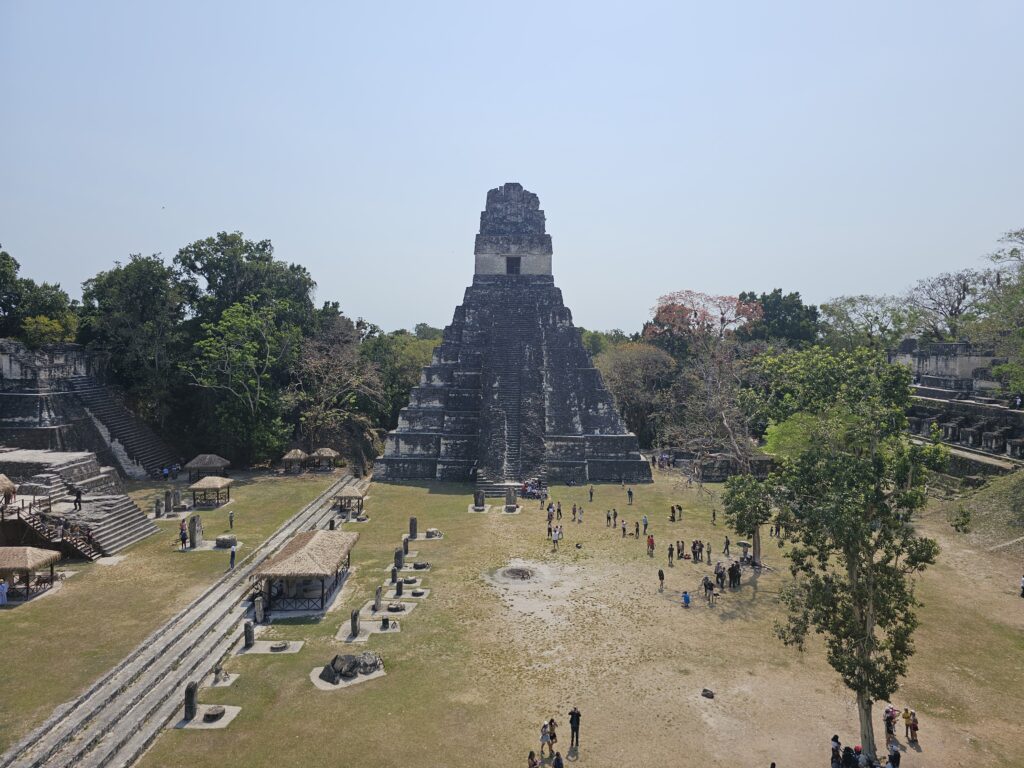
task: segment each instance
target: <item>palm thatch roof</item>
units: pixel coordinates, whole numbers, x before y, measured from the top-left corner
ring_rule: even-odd
[[[186,464],[184,468],[188,470],[209,469],[223,469],[230,466],[230,461],[214,454],[200,454]]]
[[[320,458],[336,459],[340,456],[339,452],[328,447],[323,447],[316,449],[313,453],[313,455]]]
[[[0,474],[0,494],[13,493],[16,491],[16,484],[8,478],[5,474]]]
[[[283,461],[301,461],[309,457],[307,453],[298,448],[295,448],[285,454],[282,458]]]
[[[194,491],[216,491],[223,490],[230,487],[234,483],[234,479],[218,476],[207,476],[189,486],[187,490]]]
[[[16,546],[12,547],[0,547],[0,572],[15,572],[32,571],[47,566],[60,560],[62,554],[58,551],[25,546]]]
[[[279,552],[267,560],[249,576],[254,579],[269,578],[331,578],[344,563],[359,537],[358,533],[326,530],[314,530],[296,533]]]

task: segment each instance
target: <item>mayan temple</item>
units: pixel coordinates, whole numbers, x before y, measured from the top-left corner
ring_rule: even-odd
[[[552,244],[538,196],[514,182],[489,191],[475,244],[475,275],[418,385],[412,389],[409,406],[401,410],[398,427],[387,435],[385,454],[377,461],[376,478],[472,481],[493,492],[505,484],[535,478],[548,482],[650,481],[650,467],[640,453],[635,435],[628,432],[585,347],[552,277]]]

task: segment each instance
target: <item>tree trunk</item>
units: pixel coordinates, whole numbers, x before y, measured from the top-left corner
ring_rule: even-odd
[[[752,534],[753,556],[753,563],[760,566],[761,562],[761,543],[760,526],[756,526]]]
[[[872,761],[876,760],[876,750],[873,729],[872,711],[873,703],[864,692],[857,692],[857,704],[860,727],[860,734],[861,744],[863,751]]]

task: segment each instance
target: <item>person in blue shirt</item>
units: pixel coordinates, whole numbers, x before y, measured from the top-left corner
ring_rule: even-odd
[[[689,608],[691,599],[687,590],[682,593],[682,604],[684,608]]]

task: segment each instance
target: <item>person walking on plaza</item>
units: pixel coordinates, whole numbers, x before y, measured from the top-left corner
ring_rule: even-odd
[[[911,721],[911,712],[908,707],[905,707],[902,713],[902,718],[904,722],[905,728],[905,737],[910,741],[911,731],[910,725]]]
[[[728,536],[726,536],[724,542],[723,553],[725,557],[730,557],[730,540]]]
[[[659,586],[659,593],[664,592],[664,571],[661,569],[658,570]]]
[[[610,509],[606,511],[606,527],[611,527],[612,523],[612,514]]]
[[[230,509],[228,516],[229,526],[229,530],[233,530],[234,520],[234,511]]]
[[[669,567],[673,567],[673,562],[674,548],[671,542],[668,546],[668,563]]]
[[[569,713],[569,721],[571,733],[570,744],[570,749],[574,747],[579,748],[579,731],[581,718],[581,714],[578,708],[575,705]]]
[[[578,513],[577,522],[578,524],[582,524],[584,510],[583,510],[582,506],[581,506]]]
[[[624,518],[621,522],[621,528],[622,538],[626,538],[626,522]]]
[[[716,526],[717,512],[716,510],[713,506],[711,514],[712,524]]]
[[[577,505],[574,503],[572,507],[572,521],[575,522],[577,517]]]
[[[542,723],[540,734],[540,757],[543,762],[544,756],[544,751],[546,745],[549,751],[549,756],[553,754],[553,748],[551,744],[551,740],[548,723],[546,721]]]
[[[639,540],[640,534],[640,525],[639,521],[635,521],[635,528],[634,537],[638,540]]]
[[[589,502],[591,503],[593,502],[594,488],[592,484],[589,488]]]
[[[613,527],[618,524],[617,523],[617,509],[613,507],[612,511]]]
[[[646,514],[645,513],[642,517],[642,521],[644,534],[648,533],[647,532],[649,522]]]
[[[632,488],[628,488],[630,489],[627,489],[627,494],[628,504],[631,505],[633,504],[633,500],[634,494]]]

